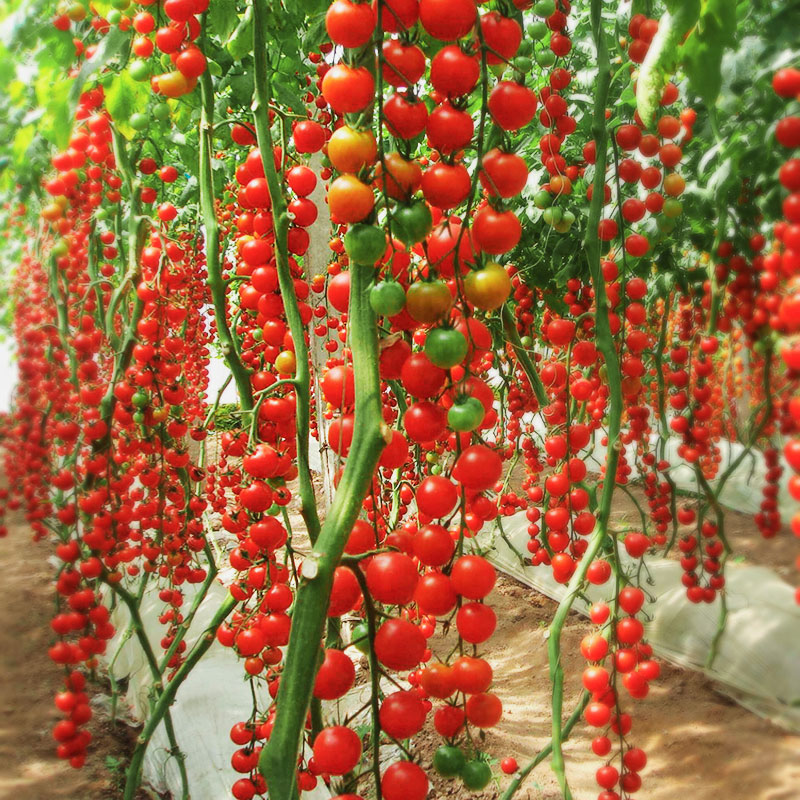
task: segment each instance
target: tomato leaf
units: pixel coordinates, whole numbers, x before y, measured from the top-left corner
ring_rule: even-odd
[[[207,14],[207,32],[211,35],[216,37],[221,41],[226,41],[237,27],[240,21],[236,8],[236,4],[229,2],[215,2],[210,4]]]
[[[700,0],[671,0],[667,4],[669,10],[660,18],[658,31],[652,42],[641,68],[636,91],[637,109],[646,128],[653,124],[663,91],[680,63],[681,43],[686,35],[696,24],[700,14]]]
[[[98,45],[92,57],[83,63],[70,89],[69,98],[70,118],[73,114],[86,81],[95,71],[103,68],[117,55],[122,52],[125,45],[130,43],[130,35],[117,28],[113,28],[102,40]]]
[[[684,68],[689,79],[691,88],[710,106],[714,104],[719,94],[722,84],[721,65],[724,52],[735,44],[736,8],[734,0],[704,0],[699,20],[696,28],[684,45]]]
[[[121,134],[130,141],[137,134],[128,122],[132,114],[144,112],[150,95],[150,89],[149,84],[135,81],[127,72],[124,71],[117,75],[105,92],[105,99],[106,107]]]

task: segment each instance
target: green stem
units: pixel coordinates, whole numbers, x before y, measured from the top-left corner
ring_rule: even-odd
[[[609,308],[601,266],[601,256],[597,231],[603,205],[608,139],[605,114],[610,82],[610,65],[605,33],[602,20],[602,0],[592,0],[590,16],[597,54],[598,73],[596,83],[592,130],[596,153],[593,193],[584,242],[595,295],[595,334],[598,348],[606,363],[610,400],[606,465],[603,489],[597,513],[596,527],[587,549],[569,583],[567,594],[560,603],[549,629],[548,647],[549,667],[552,686],[552,754],[551,765],[565,800],[571,800],[572,796],[566,778],[563,751],[563,728],[562,724],[564,675],[560,655],[563,626],[584,582],[588,567],[603,545],[606,538],[619,456],[618,442],[622,412],[622,396],[619,360],[609,322]]]
[[[355,435],[339,486],[314,548],[303,564],[304,577],[298,589],[284,669],[276,702],[276,717],[271,738],[261,754],[259,765],[275,798],[293,798],[296,793],[296,766],[317,667],[316,654],[323,636],[334,571],[339,564],[345,543],[369,489],[380,454],[386,442],[381,412],[380,381],[377,366],[378,360],[376,319],[369,303],[367,289],[372,279],[373,268],[352,264],[349,321],[355,385]]]
[[[186,659],[179,668],[154,705],[135,746],[126,775],[126,782],[123,794],[123,800],[134,800],[140,783],[142,765],[148,744],[158,726],[165,717],[181,685],[214,642],[216,631],[236,606],[237,602],[232,596],[228,595],[212,619],[209,625],[190,651]]]
[[[541,409],[549,402],[544,386],[533,362],[521,342],[510,306],[505,304],[502,309],[502,318],[505,334],[513,350],[518,362],[527,376]]]
[[[207,282],[212,294],[217,333],[226,363],[234,379],[242,408],[246,411],[251,411],[253,407],[252,387],[249,375],[237,352],[233,336],[227,321],[227,296],[220,258],[220,231],[214,203],[212,164],[212,154],[214,94],[211,76],[206,71],[200,79],[202,97],[199,143],[199,185],[200,205],[205,231],[206,266],[208,275]]]
[[[510,800],[516,793],[525,779],[543,760],[549,756],[552,751],[552,740],[526,765],[512,781],[499,800]],[[591,693],[584,691],[579,703],[563,726],[562,733],[562,738],[566,740],[588,704],[591,698]]]
[[[253,18],[254,96],[252,108],[258,144],[271,200],[275,241],[274,250],[280,290],[284,305],[284,309],[296,356],[296,370],[294,378],[296,402],[297,465],[301,511],[310,540],[314,545],[320,533],[320,525],[309,461],[310,414],[311,382],[308,347],[306,341],[306,328],[301,317],[288,257],[288,232],[290,223],[284,191],[274,161],[274,150],[269,115],[271,94],[267,60],[266,23],[266,0],[253,0]]]

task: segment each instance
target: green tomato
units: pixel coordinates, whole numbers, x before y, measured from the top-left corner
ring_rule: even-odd
[[[466,787],[474,790],[478,790],[482,789],[488,784],[492,775],[490,766],[483,761],[473,760],[466,763],[460,772],[460,775]]]
[[[370,289],[369,301],[372,308],[379,316],[393,316],[399,313],[405,307],[405,292],[401,284],[394,281],[381,281]]]
[[[556,8],[554,0],[538,0],[533,7],[533,13],[537,16],[545,18],[550,17],[555,12]]]
[[[254,341],[259,342],[263,340],[263,334],[262,329],[258,328],[254,328],[252,331],[252,336]]]
[[[131,3],[131,0],[112,0],[111,4],[113,8],[118,10],[123,11],[130,7]]]
[[[107,13],[106,18],[107,22],[111,25],[118,25],[122,18],[122,13],[118,10],[112,9]]]
[[[396,208],[392,216],[392,232],[404,245],[411,246],[422,241],[432,229],[432,217],[430,209],[424,201],[419,201],[406,205],[402,205]]]
[[[479,427],[484,418],[485,414],[484,408],[481,402],[475,397],[465,397],[455,402],[448,411],[447,419],[448,425],[451,429],[460,432],[472,431]]]
[[[454,777],[460,773],[465,768],[466,760],[464,755],[459,747],[448,745],[442,745],[435,751],[433,759],[433,766],[439,774],[445,777]]]
[[[131,401],[133,406],[137,408],[143,408],[147,406],[149,402],[149,398],[148,394],[142,391],[137,391],[132,397]]]
[[[51,251],[52,255],[58,258],[65,256],[68,252],[68,245],[66,241],[62,238],[52,246]]]
[[[669,233],[673,231],[677,224],[677,220],[664,215],[659,215],[656,220],[659,231],[663,233]]]
[[[430,469],[430,473],[433,475],[437,475],[441,474],[442,470],[442,466],[438,464],[434,464]]]
[[[502,63],[500,64],[496,64],[489,67],[490,70],[495,77],[500,78],[504,73],[506,69],[506,64]]]
[[[468,353],[468,344],[464,335],[455,329],[442,327],[430,330],[427,335],[424,348],[424,352],[432,363],[437,366],[445,369],[453,367],[462,362]]]
[[[542,67],[546,68],[551,66],[555,63],[556,55],[550,49],[539,51],[535,56],[537,63]]]
[[[141,425],[145,422],[145,414],[141,411],[137,411],[133,413],[132,418],[136,424]]]
[[[138,113],[133,113],[129,119],[129,123],[134,130],[139,131],[146,129],[149,125],[149,119],[146,114]]]
[[[553,195],[549,192],[545,190],[539,190],[534,196],[534,203],[538,209],[544,209],[550,207],[553,202]]]
[[[529,348],[532,346],[533,342],[531,337],[527,335],[521,337],[520,344],[525,348]]]
[[[527,26],[526,31],[531,40],[541,40],[548,35],[549,30],[545,22],[539,21],[534,21]]]
[[[134,60],[129,67],[129,75],[136,81],[146,81],[150,76],[150,69],[148,64],[143,60]]]
[[[676,199],[670,198],[665,201],[663,208],[663,214],[669,218],[678,218],[682,213],[682,203]]]
[[[513,59],[513,66],[523,74],[528,74],[533,68],[533,63],[532,59],[526,56],[518,56]]]
[[[548,224],[554,226],[561,222],[563,216],[563,212],[561,208],[557,206],[552,206],[543,210],[543,220]]]
[[[356,264],[373,266],[386,252],[386,236],[383,229],[372,225],[358,223],[351,226],[344,238],[344,244],[346,252],[351,261]]]
[[[167,120],[170,116],[170,110],[169,106],[165,103],[154,106],[152,112],[153,116],[156,120],[161,121]]]
[[[274,503],[266,510],[266,514],[273,517],[278,516],[281,512],[281,507],[278,503]]]
[[[528,38],[523,38],[517,51],[517,56],[530,56],[533,51],[533,46],[532,41]]]
[[[368,627],[366,622],[361,622],[353,627],[351,643],[358,650],[363,653],[367,653],[369,649]]]

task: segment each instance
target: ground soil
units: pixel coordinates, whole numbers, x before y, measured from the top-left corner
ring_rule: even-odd
[[[86,765],[78,771],[55,757],[55,743],[51,737],[51,728],[62,716],[53,706],[53,697],[63,679],[63,671],[49,659],[47,651],[53,639],[49,624],[53,610],[52,567],[48,562],[53,546],[47,542],[33,543],[30,531],[16,515],[11,515],[8,537],[0,540],[0,576],[3,598],[0,608],[0,800],[116,800],[119,796],[119,784],[135,732],[125,725],[113,725],[107,720],[94,719],[90,725],[94,738]],[[104,692],[106,688],[99,683],[89,689],[92,695]]]
[[[116,800],[119,796],[119,779],[130,749],[131,729],[96,720],[91,724],[95,738],[86,768],[75,770],[55,758],[50,729],[58,717],[51,700],[62,676],[47,657],[52,607],[51,568],[47,560],[53,549],[47,542],[32,543],[27,527],[12,517],[8,537],[0,541],[0,573],[4,594],[0,619],[0,800]],[[632,740],[648,752],[649,762],[643,774],[644,783],[639,799],[660,800],[794,800],[800,797],[800,736],[791,735],[758,718],[715,691],[713,684],[697,673],[664,665],[662,675],[646,699],[633,705],[634,726]],[[483,747],[496,759],[512,755],[523,765],[549,741],[550,688],[548,679],[545,632],[556,604],[510,579],[501,577],[491,597],[500,625],[486,648],[504,706],[504,720],[488,734]],[[728,531],[735,548],[747,562],[768,565],[789,578],[798,544],[788,532],[765,543],[747,515],[728,514]],[[591,732],[581,723],[565,747],[569,777],[575,800],[595,800],[598,792],[593,776],[601,761],[590,752]],[[578,697],[583,663],[577,647],[589,624],[575,614],[568,619],[563,640],[563,663],[566,675],[565,709],[571,710]],[[556,800],[560,797],[554,777],[546,761],[533,772],[516,796],[521,800]],[[468,793],[458,781],[437,780],[432,797],[453,800],[498,798],[509,781],[504,777],[481,793]],[[629,499],[620,493],[615,501],[614,519],[633,523],[638,513]],[[418,739],[416,747],[427,767],[440,740],[430,733]],[[437,638],[433,644],[437,651],[445,652],[445,643]]]

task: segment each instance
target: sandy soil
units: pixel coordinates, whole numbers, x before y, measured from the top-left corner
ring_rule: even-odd
[[[118,796],[118,784],[131,740],[131,729],[96,720],[89,724],[95,738],[86,765],[77,771],[55,757],[55,744],[49,732],[61,716],[53,704],[53,695],[61,683],[63,672],[48,658],[47,650],[53,639],[49,624],[53,609],[52,570],[47,560],[52,551],[48,542],[33,543],[28,527],[11,517],[8,537],[0,540],[0,571],[4,599],[0,607],[0,800],[112,800]],[[92,689],[92,694],[104,688],[99,686]]]

